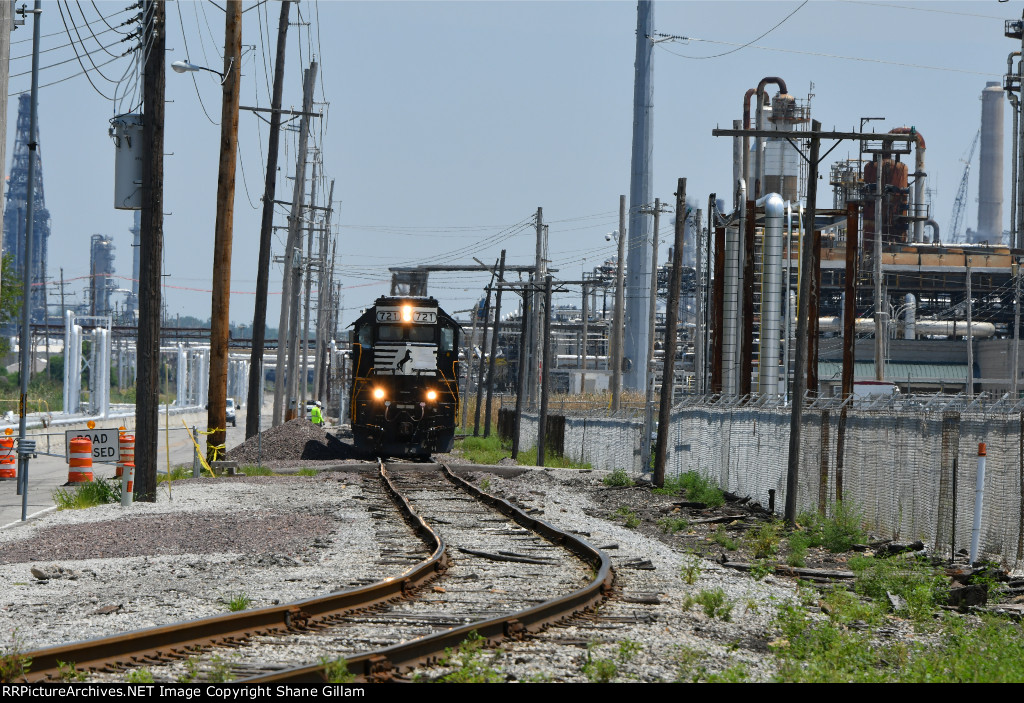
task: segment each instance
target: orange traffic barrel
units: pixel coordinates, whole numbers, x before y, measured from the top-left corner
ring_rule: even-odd
[[[129,435],[123,433],[119,435],[119,459],[116,465],[116,471],[115,476],[120,478],[123,474],[123,469],[126,464],[130,463],[134,465],[134,448],[135,440],[134,435]]]
[[[69,469],[67,485],[93,482],[92,461],[92,443],[90,439],[85,437],[71,438],[69,450]]]
[[[2,437],[0,440],[0,481],[16,479],[16,456],[14,452],[14,437]]]

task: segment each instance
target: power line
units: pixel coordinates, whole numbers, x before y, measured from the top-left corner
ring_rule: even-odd
[[[737,52],[747,47],[766,36],[776,29],[784,23],[797,12],[805,6],[809,0],[804,0],[801,4],[772,27],[757,37],[738,47],[722,53],[708,56],[695,57],[691,56],[686,58],[701,59],[707,59],[720,57]],[[681,38],[674,35],[656,33],[655,36],[671,40]]]

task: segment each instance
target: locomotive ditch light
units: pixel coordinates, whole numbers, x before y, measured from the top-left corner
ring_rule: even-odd
[[[382,400],[386,394],[382,388],[376,388],[373,392],[373,397],[378,400]]]
[[[402,310],[402,318],[403,322],[412,322],[412,306],[408,305],[403,305]]]
[[[437,399],[437,392],[434,390],[428,390],[426,396],[429,401],[433,401]]]

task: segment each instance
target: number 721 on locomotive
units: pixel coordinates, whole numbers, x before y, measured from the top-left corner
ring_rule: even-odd
[[[385,297],[380,298],[354,322],[354,373],[350,391],[351,424],[356,447],[363,451],[384,456],[428,456],[433,452],[448,452],[452,448],[459,409],[458,357],[460,326],[430,297]]]

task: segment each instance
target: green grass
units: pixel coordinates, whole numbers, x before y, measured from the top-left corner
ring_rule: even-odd
[[[632,508],[625,506],[621,506],[612,514],[616,517],[619,517],[623,519],[624,523],[627,528],[634,529],[640,525],[641,521],[640,517],[636,515]]]
[[[229,610],[233,612],[239,612],[248,609],[252,604],[252,599],[242,592],[228,599],[227,603]]]
[[[326,657],[320,659],[320,663],[324,668],[328,683],[353,683],[356,678],[355,674],[349,671],[346,660],[342,658],[331,660]]]
[[[295,475],[305,477],[316,477],[319,473],[316,469],[308,468],[302,468],[297,471]]]
[[[718,544],[727,550],[734,551],[739,548],[739,542],[735,539],[729,536],[724,525],[719,525],[712,539]]]
[[[169,481],[176,481],[193,478],[193,470],[191,466],[179,466],[172,469],[169,478],[167,472],[157,474],[157,484]]]
[[[274,474],[273,470],[267,467],[252,465],[246,465],[239,468],[240,472],[247,476],[273,476]]]
[[[849,551],[853,545],[863,542],[867,539],[862,527],[864,520],[859,510],[848,501],[840,502],[831,504],[828,515],[824,516],[811,512],[801,514],[798,518],[798,523],[803,526],[809,538],[809,546],[822,547],[834,553]]]
[[[61,488],[54,491],[51,496],[58,510],[91,508],[100,505],[120,503],[121,495],[121,479],[105,479],[97,477],[93,482],[65,489]]]
[[[699,473],[691,471],[686,473],[666,478],[663,487],[651,489],[653,493],[661,495],[679,496],[685,494],[686,498],[691,501],[703,503],[710,507],[718,507],[725,503],[723,491],[710,479],[703,477]]]
[[[634,485],[632,480],[624,469],[618,468],[613,471],[602,480],[603,484],[610,487],[628,487]]]
[[[734,604],[727,600],[724,590],[720,588],[710,590],[702,590],[695,596],[687,596],[683,603],[683,609],[688,610],[694,605],[700,605],[706,616],[710,618],[717,618],[727,622],[731,620],[732,612]]]
[[[753,553],[755,559],[767,559],[775,556],[780,545],[782,530],[782,523],[775,521],[770,521],[762,524],[755,528],[748,531],[744,537],[744,541]]]
[[[573,461],[566,457],[547,450],[544,456],[544,467],[568,469],[587,470],[593,469],[591,464],[586,462],[579,463]],[[536,461],[537,451],[536,446],[533,446],[521,453],[519,459],[521,463],[531,463]]]
[[[500,441],[496,434],[492,433],[488,438],[469,436],[461,440],[456,440],[455,449],[471,463],[480,464],[497,464],[500,460],[511,456],[511,446]],[[520,456],[524,456],[524,452],[520,452]],[[526,458],[531,455],[525,454]]]
[[[897,615],[910,618],[920,625],[928,621],[939,606],[947,602],[949,591],[948,578],[938,569],[925,560],[912,556],[899,556],[888,558],[879,558],[858,556],[849,559],[849,566],[857,574],[854,586],[856,592],[872,600],[883,610],[890,609],[889,593],[902,598],[905,603],[896,611]]]
[[[787,564],[794,567],[803,567],[806,563],[806,557],[808,549],[811,543],[811,537],[806,533],[801,531],[797,531],[790,534],[788,538],[788,552],[786,560]]]
[[[685,518],[679,517],[665,517],[658,520],[657,524],[661,527],[662,531],[668,533],[672,534],[685,529],[688,527],[688,522]]]
[[[152,673],[149,669],[144,668],[140,669],[135,669],[126,673],[124,679],[125,683],[133,684],[154,683],[154,678]]]
[[[680,569],[680,575],[684,582],[689,585],[694,585],[697,581],[701,573],[701,558],[696,554],[688,554],[683,560]]]
[[[0,654],[0,683],[10,683],[20,680],[30,670],[31,659],[23,654],[24,650],[15,628],[12,634],[11,644],[4,647]]]

